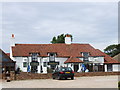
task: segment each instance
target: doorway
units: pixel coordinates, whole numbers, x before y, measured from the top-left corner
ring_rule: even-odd
[[[31,66],[31,72],[33,73],[37,73],[37,66]]]
[[[80,65],[76,64],[74,66],[74,72],[77,72],[79,68],[79,66]]]
[[[112,71],[112,64],[108,64],[107,67],[107,71],[110,72]]]

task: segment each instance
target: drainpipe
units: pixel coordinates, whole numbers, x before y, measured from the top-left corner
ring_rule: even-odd
[[[41,62],[42,56],[40,59],[40,73],[43,73],[42,66],[42,60]]]

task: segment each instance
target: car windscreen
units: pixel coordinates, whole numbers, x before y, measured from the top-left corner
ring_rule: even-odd
[[[61,67],[61,71],[71,71],[73,70],[69,67],[66,68],[66,67],[62,68]]]

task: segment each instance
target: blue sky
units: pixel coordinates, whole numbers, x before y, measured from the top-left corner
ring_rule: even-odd
[[[15,34],[15,42],[18,43],[35,43],[39,44],[44,43],[50,43],[51,40],[53,36],[56,36],[61,34],[64,33],[64,34],[69,33],[73,35],[73,43],[88,43],[92,45],[94,47],[103,51],[104,48],[109,45],[118,43],[118,3],[112,2],[70,2],[63,3],[57,2],[44,2],[46,3],[40,2],[20,2],[16,3],[12,2],[5,2],[7,3],[2,3],[2,31],[2,48],[5,52],[9,52],[10,38],[12,33]]]

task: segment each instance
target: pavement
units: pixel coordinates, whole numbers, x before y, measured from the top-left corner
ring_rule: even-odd
[[[3,80],[0,81],[2,83],[2,87],[1,85],[0,87],[5,88],[117,88],[118,86],[118,76],[116,75],[112,76],[101,76],[85,77],[75,77],[75,79],[73,80],[67,79],[69,80],[60,80],[46,79],[26,80],[19,80],[8,82],[7,82]]]

